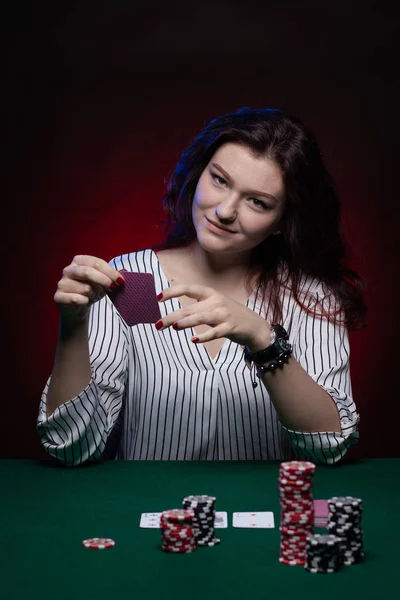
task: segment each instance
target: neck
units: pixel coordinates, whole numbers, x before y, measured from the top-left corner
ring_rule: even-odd
[[[210,281],[210,286],[217,285],[221,286],[221,277],[223,276],[225,285],[227,283],[233,286],[242,284],[248,273],[249,268],[250,252],[230,253],[212,253],[205,251],[196,241],[187,248],[192,264],[196,265],[196,270],[202,280]]]

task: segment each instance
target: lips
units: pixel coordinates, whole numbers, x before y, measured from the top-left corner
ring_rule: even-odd
[[[220,230],[229,233],[234,233],[233,231],[223,227],[210,220],[207,217],[206,219],[208,222],[209,223]]]

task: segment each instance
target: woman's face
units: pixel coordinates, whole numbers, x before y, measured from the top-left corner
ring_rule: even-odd
[[[233,143],[227,143],[218,149],[203,172],[196,187],[192,209],[192,216],[199,244],[206,250],[212,252],[239,252],[249,250],[257,246],[278,229],[284,208],[284,188],[281,170],[274,162],[264,157],[256,157],[248,147]],[[227,232],[213,226],[210,221],[231,231]]]

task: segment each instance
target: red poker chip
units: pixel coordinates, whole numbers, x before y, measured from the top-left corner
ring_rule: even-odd
[[[309,535],[313,535],[314,531],[314,528],[310,526],[298,525],[300,526],[291,526],[293,527],[287,526],[280,526],[280,532],[288,536],[293,536],[302,535],[304,536]]]
[[[97,538],[90,538],[82,541],[82,545],[87,548],[96,549],[105,549],[110,548],[115,546],[115,542],[113,539],[109,538],[101,538],[95,537]]]
[[[303,547],[293,548],[289,548],[281,547],[280,550],[280,556],[284,556],[289,557],[289,556],[298,557],[304,557],[307,551],[306,547],[305,546]]]
[[[283,556],[290,557],[288,556],[293,556],[303,557],[306,553],[306,547],[289,548],[281,547],[280,550],[280,555]]]
[[[162,545],[167,546],[165,547],[175,548],[186,549],[191,548],[194,544],[195,546],[194,542],[186,543],[174,543],[163,540]]]
[[[306,509],[305,508],[301,511],[289,510],[282,511],[283,514],[288,517],[292,516],[293,518],[308,517],[312,517],[314,514],[314,507]]]
[[[181,527],[175,527],[173,526],[171,527],[165,524],[161,523],[160,524],[160,529],[163,533],[165,531],[173,533],[178,533],[186,529],[183,528]]]
[[[309,516],[302,513],[298,513],[299,517],[294,517],[293,513],[284,513],[281,517],[281,523],[283,526],[296,525],[312,525],[314,522],[314,512]]]
[[[303,485],[301,486],[280,486],[279,489],[281,496],[286,496],[291,497],[294,495],[304,496],[306,495],[310,496],[312,493],[313,486],[311,485]]]
[[[172,539],[184,537],[192,537],[193,535],[193,529],[185,529],[181,531],[172,531],[169,529],[163,529],[162,531],[162,535],[164,536]]]
[[[308,478],[312,478],[315,472],[311,471],[304,471],[293,469],[294,470],[284,468],[280,468],[278,473],[293,478],[302,478],[300,477]]]
[[[306,548],[307,542],[306,540],[297,540],[292,542],[285,540],[281,540],[281,548],[283,548],[287,550],[296,550],[300,549],[304,550]]]
[[[181,523],[181,522],[190,521],[194,519],[195,515],[194,511],[186,509],[173,509],[167,510],[162,512],[161,519],[168,521],[176,522]]]
[[[302,537],[306,537],[309,535],[314,535],[314,529],[311,527],[307,527],[307,528],[302,525],[297,526],[296,528],[292,527],[284,526],[279,527],[279,531],[284,535],[288,537],[295,537],[299,536]]]
[[[311,504],[313,500],[312,496],[307,494],[303,494],[289,495],[280,494],[280,500],[281,504],[302,506],[304,502],[309,504],[308,505],[311,509]],[[307,504],[304,505],[307,506]]]
[[[298,515],[300,516],[304,514],[304,513],[313,512],[313,511],[310,506],[306,508],[302,506],[289,505],[287,506],[281,506],[281,516],[289,514],[294,515]]]
[[[310,461],[298,461],[294,460],[292,461],[285,461],[280,464],[280,469],[291,472],[291,473],[299,471],[301,473],[312,473],[316,470],[316,465]]]
[[[179,548],[188,548],[194,545],[196,545],[195,544],[194,540],[189,540],[175,541],[173,542],[169,540],[162,540],[162,545],[170,547]]]
[[[302,551],[298,550],[299,551],[295,551],[293,550],[289,551],[282,549],[281,550],[279,554],[279,556],[289,559],[300,559],[304,560],[306,558],[307,554],[305,547]]]
[[[305,564],[307,560],[303,559],[287,559],[283,557],[279,557],[279,561],[280,563],[292,566],[300,566]]]
[[[301,497],[306,496],[310,496],[312,493],[312,485],[302,486],[288,486],[280,485],[278,489],[279,489],[280,495],[284,497],[286,496],[291,497],[296,495]]]
[[[187,534],[183,534],[173,535],[167,533],[167,532],[163,532],[163,539],[172,541],[187,540],[191,540],[193,537],[193,533]]]
[[[313,485],[313,481],[311,480],[309,481],[301,479],[297,479],[295,480],[281,476],[278,479],[279,484],[289,488],[295,487],[299,487],[300,488],[306,486],[310,487],[310,489]]]
[[[289,507],[291,506],[298,507],[302,507],[310,509],[314,508],[313,499],[307,495],[303,495],[298,498],[289,497],[281,496],[280,501],[281,506],[284,505]]]
[[[174,553],[190,553],[196,550],[196,545],[194,544],[184,547],[175,547],[168,545],[162,544],[161,548],[162,548],[163,551]]]
[[[293,552],[305,551],[307,545],[307,541],[306,540],[302,541],[298,541],[291,543],[290,542],[285,540],[281,540],[280,548],[283,550]]]
[[[288,473],[284,472],[280,471],[282,472],[279,472],[278,481],[281,479],[284,479],[289,482],[288,484],[302,481],[306,483],[312,483],[314,479],[313,476],[310,477],[302,475],[292,475]]]
[[[306,544],[308,539],[307,536],[282,536],[281,539],[281,543],[283,544],[292,546],[298,544],[298,543],[302,544]]]
[[[193,520],[183,521],[180,522],[176,521],[168,521],[164,519],[160,519],[160,527],[171,529],[179,530],[183,528],[193,527]]]
[[[304,559],[306,555],[306,548],[302,549],[295,550],[293,549],[284,549],[280,548],[280,553],[279,555],[288,559],[291,558],[295,558]]]

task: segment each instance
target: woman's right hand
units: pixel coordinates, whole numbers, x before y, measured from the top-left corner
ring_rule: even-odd
[[[60,310],[62,317],[78,322],[83,320],[88,316],[90,305],[103,298],[105,294],[120,285],[124,285],[125,281],[119,272],[102,259],[88,255],[77,255],[73,259],[70,265],[64,268],[61,280],[58,283],[56,292],[54,296],[54,300]]]

